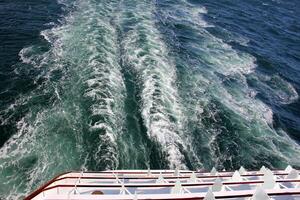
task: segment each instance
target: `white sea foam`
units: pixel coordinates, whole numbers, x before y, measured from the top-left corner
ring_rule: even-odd
[[[251,77],[253,82],[254,82],[255,86],[259,88],[261,93],[262,93],[272,102],[278,103],[281,104],[289,104],[295,102],[299,97],[299,96],[296,90],[291,83],[288,82],[282,78],[278,75],[274,75],[270,76],[271,75],[259,74],[261,75],[253,76]]]
[[[173,8],[166,11],[165,12],[166,17],[171,18],[173,21],[177,22],[181,22],[187,25],[190,24],[190,25],[195,24],[198,26],[203,27],[213,27],[213,25],[208,23],[208,22],[203,19],[203,14],[207,14],[208,10],[204,7],[199,6],[195,6],[185,1],[181,1],[181,3],[172,5]]]
[[[232,136],[239,135],[238,139],[233,139],[229,144],[241,149],[239,153],[248,159],[244,160],[239,159],[240,162],[255,163],[256,156],[263,155],[280,159],[284,162],[291,162],[300,163],[294,159],[290,158],[286,155],[294,155],[294,157],[299,157],[300,148],[295,142],[289,143],[290,139],[286,134],[282,134],[273,128],[273,114],[272,109],[255,97],[258,92],[248,87],[246,76],[256,76],[254,70],[256,66],[254,57],[248,54],[237,51],[224,41],[210,33],[203,24],[196,20],[203,19],[200,13],[195,13],[200,17],[196,17],[194,12],[190,13],[190,4],[185,1],[181,1],[176,5],[170,4],[166,12],[162,11],[166,16],[161,17],[162,20],[167,20],[169,26],[181,24],[185,26],[185,30],[190,33],[185,35],[183,47],[187,49],[193,57],[188,60],[182,61],[183,73],[182,87],[186,91],[181,91],[184,101],[185,109],[184,113],[187,120],[184,131],[187,133],[197,130],[198,134],[196,136],[198,140],[191,140],[194,148],[196,152],[203,151],[207,153],[204,155],[198,155],[198,159],[209,165],[222,165],[225,161],[230,162],[236,158],[229,152],[224,150],[221,146],[222,142],[220,138],[227,138],[223,135],[226,131],[231,132]],[[290,84],[274,84],[270,86],[269,81],[268,84],[260,83],[266,87],[270,87],[268,91],[276,96],[284,102],[298,98]],[[226,123],[223,124],[220,114],[226,121],[229,117],[230,122],[234,128],[233,130],[226,130]],[[234,132],[236,127],[239,127],[238,133]],[[279,83],[283,83],[282,79],[277,79]],[[180,16],[184,14],[184,19]]]
[[[93,161],[97,167],[104,164],[106,168],[115,168],[118,164],[118,156],[116,140],[121,133],[123,122],[124,83],[118,62],[118,47],[115,29],[111,23],[115,3],[110,1],[104,1],[98,4],[93,1],[85,1],[79,0],[74,3],[75,8],[65,19],[63,24],[41,33],[46,40],[51,43],[50,50],[45,53],[39,52],[39,46],[26,47],[19,53],[22,61],[35,67],[43,67],[43,73],[37,76],[43,76],[44,82],[26,96],[22,96],[11,106],[10,111],[22,106],[29,106],[27,113],[16,124],[17,132],[4,145],[0,150],[0,169],[4,173],[0,173],[0,180],[7,180],[5,184],[0,183],[1,190],[4,188],[11,193],[3,195],[8,198],[16,199],[25,193],[29,193],[33,188],[60,172],[80,168],[89,168],[89,162]],[[93,141],[89,141],[88,136],[95,136]],[[83,164],[83,159],[87,161]]]
[[[38,55],[34,54],[35,50],[33,46],[29,47],[27,47],[22,49],[19,53],[19,56],[22,62],[27,64],[31,64],[33,66],[37,67],[39,66],[37,60],[38,62],[38,57],[41,57]]]
[[[171,58],[168,55],[168,51],[155,24],[153,13],[154,6],[152,3],[144,1],[135,1],[136,6],[128,6],[123,8],[126,12],[126,14],[130,13],[131,18],[126,18],[125,12],[121,17],[123,25],[127,23],[131,20],[136,20],[135,24],[129,26],[130,30],[124,34],[125,38],[122,44],[125,54],[124,59],[131,69],[138,77],[138,82],[141,92],[141,111],[144,123],[147,129],[148,137],[159,143],[162,150],[166,153],[171,168],[180,167],[185,168],[184,158],[183,153],[186,149],[182,136],[181,117],[182,116],[180,102],[177,92],[176,81],[176,70]],[[122,29],[127,29],[126,25]]]
[[[60,38],[60,42],[64,51],[60,53],[64,58],[71,57],[75,62],[78,58],[76,56],[84,58],[82,61],[78,60],[76,64],[83,74],[82,80],[88,86],[83,95],[92,101],[90,108],[91,115],[90,130],[95,133],[100,132],[99,137],[100,140],[98,149],[93,158],[99,165],[102,161],[112,159],[112,163],[117,162],[116,148],[117,148],[115,141],[117,136],[121,133],[123,117],[123,106],[124,92],[125,88],[122,75],[120,71],[121,69],[118,63],[117,52],[117,41],[115,29],[110,23],[115,5],[114,3],[107,2],[103,2],[99,6],[91,2],[77,1],[80,12],[77,17],[74,12],[68,21],[67,27],[61,29],[62,35]],[[102,143],[108,145],[107,155],[103,155]],[[113,168],[117,166],[107,166],[107,168]],[[79,20],[81,24],[77,24]],[[60,32],[55,34],[61,34]],[[65,45],[67,43],[69,47]]]

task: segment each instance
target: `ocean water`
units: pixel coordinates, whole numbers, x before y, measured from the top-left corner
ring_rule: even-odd
[[[248,169],[257,169],[264,165],[271,168],[283,168],[288,164],[300,168],[300,13],[298,0],[254,0],[236,1],[220,0],[216,1],[202,0],[49,0],[1,0],[0,5],[0,199],[19,199],[58,173],[71,170],[138,169],[157,168],[206,169],[215,168],[230,170],[238,169],[242,165]]]

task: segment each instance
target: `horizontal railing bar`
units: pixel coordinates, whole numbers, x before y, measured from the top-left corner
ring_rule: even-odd
[[[159,187],[171,187],[175,185],[175,182],[174,184],[170,183],[165,183],[167,184],[145,184],[141,185],[131,184],[124,184],[125,187],[130,187],[141,188],[150,187],[154,188]],[[104,185],[98,184],[79,184],[81,185],[77,185],[77,187],[81,187],[85,188],[89,187],[108,188],[120,188],[123,186],[120,184],[113,184],[115,185],[109,184],[102,184]],[[264,183],[264,181],[246,181],[242,182],[223,182],[224,185],[240,185],[253,184],[257,184]],[[210,182],[206,183],[181,183],[182,186],[185,187],[206,186],[210,186],[214,184],[213,182]],[[72,184],[58,184],[60,185],[56,185],[45,188],[45,190],[47,190],[59,187],[74,187],[74,185]],[[300,179],[296,179],[298,180],[279,180],[275,182],[279,183],[283,183],[286,182],[293,183],[295,182],[296,183],[300,182]]]
[[[180,196],[176,195],[168,194],[152,194],[150,199],[149,199],[150,195],[144,194],[139,194],[138,199],[141,200],[146,200],[151,199],[156,200],[158,199],[163,200],[200,200],[204,199],[205,193],[187,193],[185,194],[181,194]],[[222,192],[214,192],[215,198],[218,199],[223,199],[238,198],[249,197],[253,196],[255,190],[247,190],[243,191],[227,191],[226,193]],[[284,189],[280,190],[267,190],[266,192],[270,197],[287,195],[291,196],[292,195],[300,195],[300,190],[298,189]],[[101,199],[106,200],[111,200],[115,199],[120,200],[127,200],[132,199],[131,195],[118,195],[107,195],[105,196],[101,196]],[[74,195],[74,199],[78,200],[82,200],[93,199],[95,199],[88,195]],[[47,199],[50,200],[57,200],[64,199],[64,197],[59,198],[58,199],[57,196],[50,198]],[[68,199],[73,200],[72,196]]]
[[[81,179],[112,179],[112,180],[116,179],[115,177],[111,176],[112,177],[104,176],[82,176]],[[208,178],[218,178],[216,177],[224,178],[228,177],[229,178],[233,176],[231,175],[210,175],[206,176],[197,176],[195,177],[203,179]],[[121,176],[117,178],[124,179],[155,179],[159,177],[148,176],[144,177],[123,177]],[[190,176],[167,176],[162,178],[166,179],[178,179],[190,178]],[[75,179],[80,177],[78,176],[64,176],[66,177],[57,178],[57,180],[70,179]],[[240,176],[244,177],[253,177],[262,176],[265,174],[247,174],[243,175]],[[280,175],[284,176],[288,175],[288,173],[276,173],[273,175],[280,176]]]

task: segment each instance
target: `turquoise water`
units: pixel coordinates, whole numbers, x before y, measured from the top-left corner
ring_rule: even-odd
[[[257,169],[263,165],[273,168],[282,168],[289,164],[300,167],[300,152],[299,139],[300,127],[299,96],[299,43],[300,17],[296,1],[285,2],[281,1],[234,1],[179,1],[158,0],[154,1],[138,0],[91,0],[29,1],[25,3],[14,0],[0,2],[0,42],[0,77],[0,135],[0,199],[19,199],[58,173],[71,170],[139,169],[156,168],[209,169],[214,166],[219,169],[233,170],[243,166],[249,169]]]

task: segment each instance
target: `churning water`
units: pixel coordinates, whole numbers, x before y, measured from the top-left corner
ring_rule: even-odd
[[[214,166],[220,169],[235,169],[242,165],[249,169],[259,168],[262,164],[271,167],[284,167],[288,164],[300,167],[300,103],[298,95],[300,88],[300,17],[298,1],[265,0],[231,1],[222,0],[213,2],[205,0],[61,0],[57,2],[49,0],[37,1],[4,0],[0,2],[0,167],[0,199],[19,199],[58,173],[70,170],[85,170],[166,168],[209,169]]]

